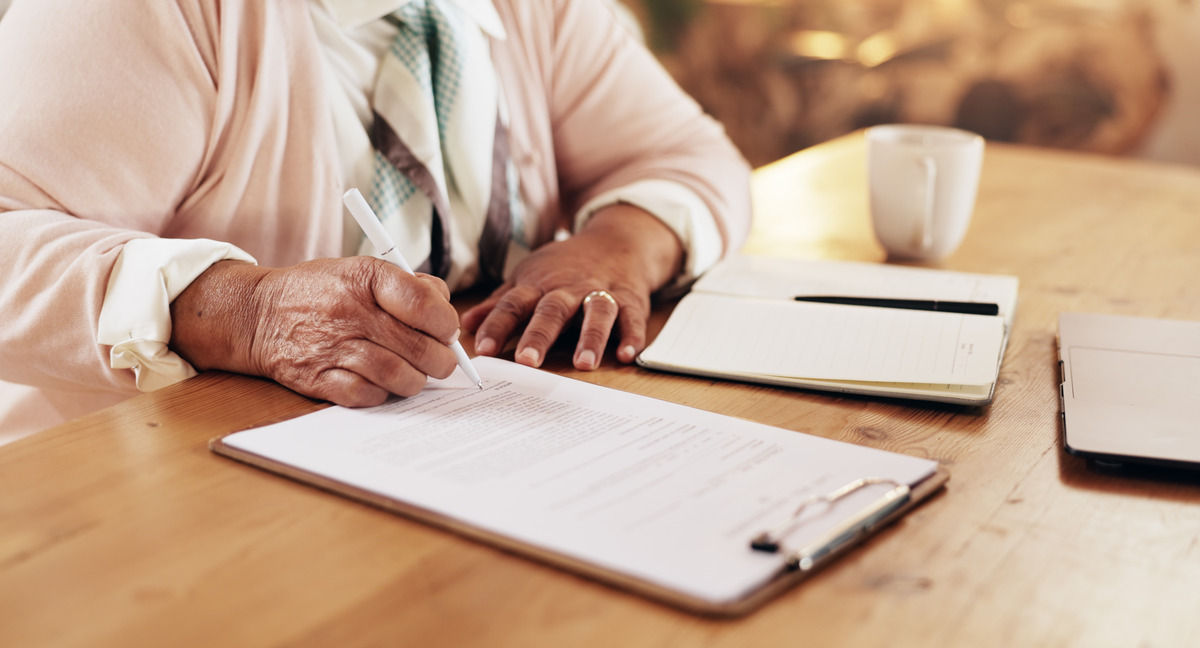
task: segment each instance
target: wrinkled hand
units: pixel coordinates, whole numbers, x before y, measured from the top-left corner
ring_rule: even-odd
[[[476,335],[476,354],[488,356],[498,354],[523,324],[525,328],[516,347],[515,361],[537,368],[544,360],[548,350],[582,309],[579,339],[572,359],[576,369],[589,370],[597,368],[615,323],[619,327],[618,360],[629,364],[645,346],[651,294],[672,279],[679,271],[683,254],[680,240],[661,221],[640,209],[626,205],[613,205],[593,215],[581,232],[565,240],[551,243],[536,250],[516,268],[511,277],[484,301],[463,315],[463,326]],[[582,301],[596,289],[609,292],[617,303],[594,297],[585,306]]]
[[[378,259],[357,257],[345,259],[322,259],[276,270],[237,262],[221,262],[211,267],[172,303],[172,348],[198,369],[218,369],[268,377],[300,393],[350,407],[381,404],[389,394],[414,395],[422,389],[428,376],[446,378],[456,367],[454,354],[446,345],[458,337],[458,315],[449,302],[449,293],[442,280],[426,275],[413,276]]]

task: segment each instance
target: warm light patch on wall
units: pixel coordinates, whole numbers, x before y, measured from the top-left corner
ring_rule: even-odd
[[[888,32],[880,32],[861,41],[857,46],[853,46],[845,35],[830,31],[804,30],[793,33],[789,40],[789,50],[795,55],[811,59],[826,60],[842,60],[855,62],[869,68],[882,64],[896,55],[898,50],[894,36]]]
[[[829,31],[804,30],[794,33],[790,39],[790,49],[793,54],[808,58],[831,60],[837,60],[847,58],[849,47],[843,35]]]
[[[868,37],[861,42],[857,49],[857,61],[867,67],[874,67],[887,61],[896,55],[898,48],[894,37],[889,32],[880,32]]]

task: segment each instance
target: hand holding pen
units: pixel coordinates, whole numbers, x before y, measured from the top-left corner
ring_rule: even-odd
[[[455,339],[461,323],[444,282],[432,276],[411,276],[369,257],[319,258],[290,266],[275,268],[231,260],[215,263],[191,283],[171,304],[172,322],[170,348],[198,370],[218,370],[265,377],[306,396],[352,407],[379,405],[391,395],[411,396],[421,392],[430,377],[445,378],[455,372],[456,358],[448,345]]]
[[[379,256],[411,275],[415,274],[407,262],[399,252],[395,244],[382,226],[378,218],[363,197],[358,189],[352,188],[344,194],[343,201],[367,237],[376,248]],[[455,339],[449,346],[454,353],[459,366],[473,383],[482,390],[482,380],[459,341]]]

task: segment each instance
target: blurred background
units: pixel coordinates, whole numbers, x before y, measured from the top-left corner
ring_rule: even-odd
[[[755,167],[855,129],[881,123],[904,122],[952,125],[975,131],[992,140],[1200,165],[1200,0],[620,0],[654,51],[678,82],[726,127],[731,137]]]
[[[853,130],[879,123],[902,122],[954,125],[975,131],[992,140],[1200,165],[1200,0],[609,0],[626,9],[631,28],[637,30],[680,84],[719,120],[755,167]],[[11,0],[0,0],[1,17]]]

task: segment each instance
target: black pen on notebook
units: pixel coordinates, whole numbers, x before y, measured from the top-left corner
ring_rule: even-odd
[[[376,248],[380,257],[410,274],[416,274],[400,253],[392,239],[383,228],[377,216],[357,188],[350,188],[343,196],[343,201],[367,237]],[[450,346],[456,357],[459,366],[464,372],[479,388],[483,389],[482,380],[470,358],[466,353],[459,341],[455,340]]]
[[[861,297],[843,296],[819,296],[796,296],[794,301],[888,308],[946,312],[994,316],[999,314],[999,306],[994,303],[907,299]]]

